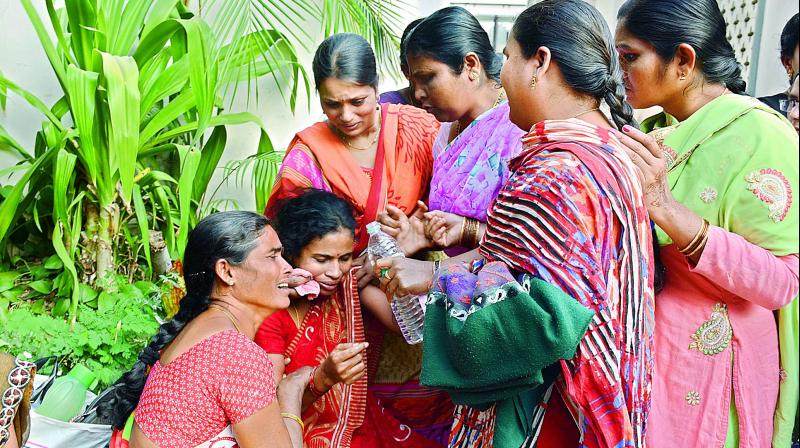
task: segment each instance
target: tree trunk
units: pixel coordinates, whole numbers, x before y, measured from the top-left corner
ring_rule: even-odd
[[[96,280],[102,279],[109,273],[114,273],[114,242],[118,233],[119,219],[119,207],[113,203],[108,206],[104,207],[100,210],[99,221],[96,243],[96,271],[97,275]]]

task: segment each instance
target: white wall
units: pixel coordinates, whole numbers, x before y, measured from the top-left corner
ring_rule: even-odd
[[[32,92],[48,105],[55,103],[61,96],[57,81],[44,52],[39,45],[33,28],[19,2],[2,0],[0,4],[0,71],[21,87]],[[28,106],[26,102],[14,94],[9,93],[7,105],[5,112],[0,111],[0,123],[28,152],[33,153],[35,132],[40,128],[43,117],[39,112]],[[17,158],[5,152],[0,152],[0,170],[17,162]],[[47,14],[43,2],[33,2],[41,13]],[[7,179],[0,179],[0,183],[7,184]]]
[[[755,96],[762,96],[770,95],[784,91],[788,88],[788,78],[785,70],[780,62],[780,35],[786,23],[794,14],[798,13],[798,2],[794,0],[760,0],[765,2],[762,32],[759,50],[759,57],[757,69],[757,76],[755,86]]]

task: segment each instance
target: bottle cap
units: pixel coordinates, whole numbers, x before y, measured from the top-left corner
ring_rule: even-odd
[[[76,364],[69,372],[67,375],[76,379],[83,385],[89,390],[96,379],[96,375],[90,370],[86,367],[81,364]]]
[[[377,233],[381,231],[381,225],[378,221],[373,221],[366,226],[366,229],[369,235],[372,235]]]

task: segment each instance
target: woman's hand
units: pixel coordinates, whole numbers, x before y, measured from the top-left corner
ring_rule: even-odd
[[[368,343],[339,343],[323,362],[318,370],[322,384],[317,385],[315,380],[317,387],[324,385],[323,391],[327,391],[332,386],[339,383],[352,384],[366,373],[365,353]]]
[[[444,248],[456,246],[460,243],[460,239],[464,223],[464,217],[450,213],[441,211],[432,211],[424,214],[425,222],[425,233],[428,239],[438,246]]]
[[[312,368],[310,367],[302,367],[283,378],[280,382],[277,391],[277,397],[282,411],[296,415],[300,415],[301,411],[302,401],[304,393],[308,385]]]
[[[379,214],[376,220],[382,224],[380,229],[397,240],[399,246],[407,256],[412,255],[431,246],[431,242],[426,238],[424,215],[427,210],[427,205],[421,201],[417,201],[417,207],[411,217],[407,217],[402,210],[394,206],[388,205],[385,212]]]
[[[300,294],[297,292],[296,288],[310,281],[313,281],[313,275],[301,269],[294,269],[291,274],[287,279],[287,283],[290,289],[290,298],[299,298]]]
[[[659,225],[659,218],[663,216],[663,212],[672,206],[674,202],[668,183],[667,170],[667,161],[661,148],[654,138],[630,126],[623,126],[623,133],[616,133],[623,144],[626,152],[633,162],[642,188],[647,209],[654,221]]]
[[[354,260],[353,266],[359,266],[359,268],[356,272],[356,277],[358,284],[358,288],[362,289],[373,282],[375,279],[373,275],[374,266],[374,262],[370,256],[365,254]]]
[[[400,297],[411,294],[426,294],[432,285],[433,267],[434,263],[406,258],[393,257],[378,260],[375,265],[375,274],[379,279],[381,283],[381,287],[389,297],[395,296]]]

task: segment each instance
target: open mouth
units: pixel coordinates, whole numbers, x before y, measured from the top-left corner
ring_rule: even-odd
[[[283,289],[287,290],[290,289],[288,283],[284,282],[282,283],[278,283],[277,286],[278,289]]]

